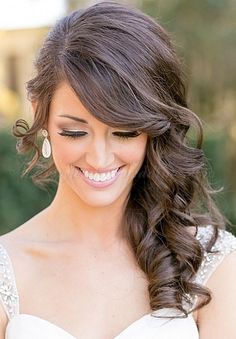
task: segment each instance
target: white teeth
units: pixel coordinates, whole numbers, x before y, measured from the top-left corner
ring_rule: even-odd
[[[85,177],[89,178],[89,179],[97,182],[102,181],[111,180],[109,179],[114,178],[118,170],[118,167],[117,169],[110,171],[112,172],[100,173],[91,173],[86,170],[84,172],[81,168],[81,170],[85,176]]]

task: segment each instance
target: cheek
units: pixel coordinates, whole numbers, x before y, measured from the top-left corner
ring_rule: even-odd
[[[60,166],[67,165],[72,163],[81,156],[82,156],[83,152],[83,148],[78,145],[78,143],[72,141],[72,142],[68,140],[63,140],[57,139],[52,142],[53,158],[56,165],[56,166]]]
[[[134,166],[135,167],[139,166],[140,167],[145,157],[146,151],[146,140],[140,139],[139,141],[133,142],[129,144],[123,145],[121,154],[122,152],[122,160],[126,163]]]

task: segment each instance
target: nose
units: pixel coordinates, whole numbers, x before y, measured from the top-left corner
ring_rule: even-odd
[[[101,170],[107,169],[113,167],[115,164],[115,156],[112,149],[108,143],[107,141],[102,138],[98,139],[95,139],[91,144],[89,148],[88,152],[86,152],[86,156],[85,160],[88,166],[98,171]]]

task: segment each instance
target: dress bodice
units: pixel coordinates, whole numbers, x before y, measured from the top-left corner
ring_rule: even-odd
[[[13,267],[11,260],[5,248],[0,244],[0,300],[6,312],[8,319],[5,335],[5,339],[85,339],[83,338],[76,338],[62,328],[42,318],[29,314],[20,313],[20,304]],[[165,308],[145,315],[134,322],[113,339],[199,339],[198,329],[191,313],[186,318],[180,317],[179,311]],[[210,253],[204,252],[204,258],[200,267],[194,279],[195,282],[204,285],[211,275],[226,256],[236,249],[236,238],[230,233],[224,230],[220,230],[218,238]],[[211,226],[199,228],[196,237],[205,248],[212,234],[213,230]]]

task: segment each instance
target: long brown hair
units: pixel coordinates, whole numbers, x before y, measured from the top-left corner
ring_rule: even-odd
[[[196,229],[201,225],[213,224],[215,230],[209,250],[217,238],[217,227],[223,224],[222,218],[212,200],[206,177],[204,155],[202,149],[202,126],[198,117],[187,107],[185,88],[181,67],[167,33],[160,25],[151,18],[138,10],[113,2],[103,2],[82,10],[78,10],[58,21],[47,36],[35,62],[36,76],[27,83],[28,98],[37,104],[33,123],[31,127],[23,119],[17,120],[12,132],[18,139],[18,151],[23,153],[34,149],[34,157],[28,164],[25,173],[40,165],[40,171],[33,174],[33,181],[40,182],[47,179],[56,170],[52,160],[46,169],[41,166],[41,153],[36,135],[47,121],[51,99],[60,81],[67,81],[74,90],[85,107],[100,121],[110,126],[137,129],[148,134],[147,152],[142,167],[134,179],[124,215],[124,233],[137,259],[138,263],[147,276],[149,283],[150,307],[155,310],[165,307],[174,307],[187,314],[189,308],[184,306],[184,301],[191,303],[189,296],[199,296],[202,301],[201,306],[210,301],[210,292],[204,287],[193,283],[193,279],[203,259],[203,250],[194,235],[189,232],[189,225]],[[187,141],[187,131],[193,126],[197,132],[196,146]]]

